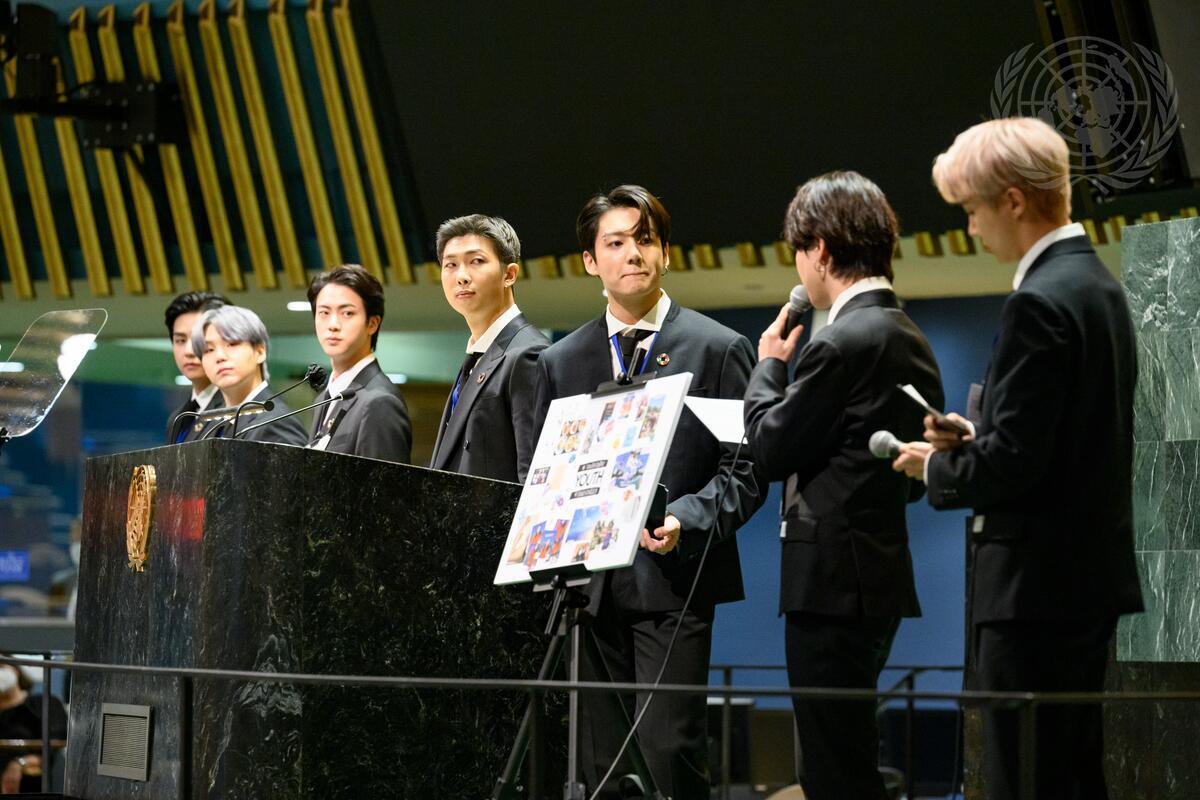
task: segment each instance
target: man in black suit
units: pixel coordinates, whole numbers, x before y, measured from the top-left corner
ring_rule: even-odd
[[[661,679],[667,684],[707,684],[714,605],[744,598],[735,533],[764,500],[755,468],[744,453],[735,461],[733,447],[722,446],[689,410],[684,409],[661,477],[670,494],[664,525],[643,533],[640,548],[632,566],[593,577],[589,589],[592,626],[612,680],[651,683],[659,676],[674,629],[680,629]],[[746,338],[704,316],[672,302],[660,286],[668,267],[669,214],[657,198],[641,186],[624,185],[589,200],[578,217],[577,232],[587,272],[600,278],[608,297],[607,312],[543,351],[539,364],[537,435],[552,399],[590,392],[621,374],[655,373],[659,376],[693,372],[690,395],[740,400],[753,364],[753,352]],[[709,797],[704,695],[662,695],[653,697],[638,730],[638,738],[656,782],[666,794],[679,800]],[[610,714],[604,697],[581,695],[581,764],[593,791],[615,757],[628,728],[619,716]],[[580,661],[583,679],[602,679],[602,671],[585,657]],[[703,574],[696,574],[710,531],[714,531]],[[624,759],[613,773],[616,777],[633,771]],[[605,796],[615,796],[616,779],[604,784]],[[696,581],[695,595],[685,610],[685,599]],[[644,695],[638,698],[638,711],[647,703]]]
[[[192,349],[192,329],[202,313],[208,309],[224,305],[229,302],[224,296],[211,292],[187,292],[177,296],[166,309],[165,320],[176,364],[180,374],[191,383],[191,397],[172,413],[168,420],[165,440],[167,444],[176,444],[191,440],[195,434],[194,418],[189,416],[180,419],[179,414],[191,412],[197,413],[221,407],[222,401],[218,387],[209,380],[199,358]]]
[[[399,391],[380,367],[374,353],[385,310],[384,290],[379,280],[359,265],[343,265],[313,277],[307,292],[317,336],[322,348],[331,361],[331,376],[328,384],[314,402],[320,402],[337,396],[340,392],[353,391],[353,396],[331,402],[314,410],[309,446],[323,451],[355,455],[399,463],[409,463],[411,451],[411,425],[407,407]]]
[[[925,442],[906,444],[894,466],[926,481],[930,502],[936,509],[969,507],[969,597],[973,689],[1043,692],[1102,691],[1110,639],[1119,615],[1143,610],[1133,548],[1131,485],[1133,394],[1136,370],[1133,326],[1122,289],[1095,254],[1081,225],[1070,223],[1069,154],[1065,143],[1051,127],[1033,118],[984,122],[962,133],[934,165],[934,180],[945,200],[964,206],[971,230],[1002,261],[1019,260],[1012,295],[1007,298],[972,435],[953,434],[926,418]],[[1103,769],[1102,715],[1099,706],[1048,705],[1037,708],[1037,798],[1107,798]],[[985,772],[989,799],[1002,800],[1019,797],[1018,721],[1011,710],[984,712]]]
[[[519,271],[520,243],[514,229],[502,218],[475,214],[447,220],[437,229],[436,242],[444,292],[449,305],[464,317],[471,332],[465,360],[445,405],[430,467],[437,469],[514,482],[524,482],[536,441],[537,431],[533,429],[537,359],[550,341],[522,315],[515,303],[513,288]]]
[[[899,307],[892,285],[891,259],[898,232],[896,217],[879,187],[855,172],[835,172],[815,178],[800,187],[784,219],[786,235],[795,252],[796,269],[816,309],[829,309],[828,321],[798,354],[794,379],[788,381],[788,366],[802,330],[798,325],[784,338],[787,305],[759,341],[759,359],[745,396],[746,436],[755,462],[768,480],[786,480],[783,508],[780,613],[786,615],[786,656],[791,686],[875,689],[901,618],[919,616],[904,506],[923,492],[920,483],[897,474],[868,451],[869,438],[879,429],[910,437],[921,431],[921,412],[896,389],[897,384],[913,384],[929,402],[941,406],[943,395],[938,367],[925,337]],[[878,768],[878,737],[874,702],[832,702],[795,698],[794,704],[801,755],[800,782],[809,800],[887,800]]]

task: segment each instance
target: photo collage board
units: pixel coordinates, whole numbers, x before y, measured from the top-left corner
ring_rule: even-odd
[[[581,562],[591,571],[625,567],[633,562],[692,378],[691,372],[647,381],[644,385],[597,396],[586,394],[554,400],[550,405],[495,579],[496,585],[530,581],[533,573]]]

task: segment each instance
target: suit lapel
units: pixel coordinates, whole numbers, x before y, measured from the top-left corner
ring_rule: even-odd
[[[685,336],[676,322],[681,307],[672,300],[665,319],[658,334],[654,336],[652,345],[647,354],[645,367],[641,374],[656,373],[661,377],[673,374],[679,371],[680,367],[679,363],[671,364],[670,359],[672,348],[682,342]],[[664,365],[658,363],[659,358],[664,355],[668,357],[668,363]]]

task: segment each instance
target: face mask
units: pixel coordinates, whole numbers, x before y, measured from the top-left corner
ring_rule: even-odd
[[[0,668],[0,695],[7,694],[18,686],[18,677],[11,667]]]

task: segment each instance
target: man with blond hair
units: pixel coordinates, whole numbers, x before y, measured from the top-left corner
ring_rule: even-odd
[[[893,466],[925,481],[934,508],[973,508],[968,520],[970,686],[978,690],[1047,692],[1102,691],[1110,641],[1119,615],[1143,610],[1134,554],[1131,488],[1133,394],[1136,370],[1133,326],[1122,289],[1094,252],[1082,226],[1070,223],[1069,159],[1066,144],[1052,128],[1037,119],[992,120],[967,129],[935,162],[932,175],[942,197],[966,210],[970,229],[1001,262],[1018,261],[1012,294],[1007,298],[977,413],[947,415],[971,433],[960,433],[926,416],[924,442],[905,444]],[[1041,704],[1037,709],[1035,764],[1021,763],[1016,711],[984,710],[984,772],[990,800],[1029,797],[1030,780],[1042,800],[1102,800],[1108,796],[1103,773],[1102,712],[1098,705]]]

